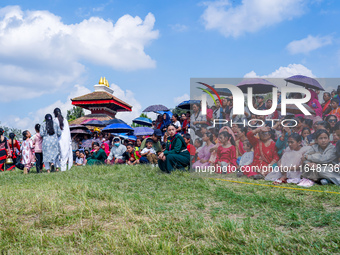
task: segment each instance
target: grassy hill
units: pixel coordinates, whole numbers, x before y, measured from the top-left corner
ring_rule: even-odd
[[[340,195],[239,184],[210,179],[204,177],[230,178],[234,175],[211,175],[207,176],[178,172],[169,175],[161,173],[159,169],[146,166],[129,167],[123,166],[78,167],[66,172],[23,175],[21,171],[0,173],[0,252],[7,254],[45,254],[49,253],[68,254],[196,254],[236,253],[251,254],[289,254],[293,253],[312,254],[328,254],[340,252]],[[340,191],[339,187],[334,186],[315,186],[310,189]],[[262,181],[256,183],[269,183]],[[248,182],[252,180],[241,180]]]

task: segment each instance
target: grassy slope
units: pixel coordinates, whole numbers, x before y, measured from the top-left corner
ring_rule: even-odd
[[[74,168],[70,171],[62,173],[38,174],[32,173],[25,177],[20,170],[0,174],[0,251],[11,253],[34,254],[58,253],[62,254],[79,253],[95,254],[100,253],[143,254],[149,253],[170,254],[184,253],[189,254],[234,253],[260,254],[271,253],[289,254],[293,253],[318,254],[340,253],[340,195],[302,191],[298,191],[231,183],[203,178],[194,174],[184,173],[162,174],[159,169],[145,166],[132,167],[128,166],[94,167]],[[340,192],[339,188],[333,185],[325,187],[319,186],[314,188]],[[230,175],[219,175],[214,177],[230,178]]]

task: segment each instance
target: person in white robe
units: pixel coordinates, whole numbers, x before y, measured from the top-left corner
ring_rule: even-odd
[[[61,135],[59,138],[59,145],[60,151],[59,160],[57,160],[56,165],[56,166],[61,168],[61,171],[65,171],[70,169],[72,167],[73,163],[73,158],[72,143],[69,125],[67,120],[63,117],[59,108],[54,109],[55,121],[59,126],[61,130]]]

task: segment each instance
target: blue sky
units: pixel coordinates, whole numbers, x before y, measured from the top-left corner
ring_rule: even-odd
[[[285,77],[296,74],[303,74],[318,77],[338,77],[340,67],[339,26],[340,2],[335,0],[326,1],[314,0],[287,0],[199,1],[75,1],[54,0],[56,1],[2,1],[0,13],[0,93],[2,94],[0,120],[2,124],[23,129],[32,128],[36,122],[41,122],[44,115],[58,105],[65,112],[70,106],[69,98],[90,92],[101,76],[105,76],[115,90],[115,95],[133,105],[134,112],[118,116],[128,121],[139,115],[142,110],[151,104],[163,104],[171,108],[190,95],[190,78],[204,77],[214,78],[254,76]]]

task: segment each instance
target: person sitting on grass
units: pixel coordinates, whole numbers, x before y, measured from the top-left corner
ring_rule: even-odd
[[[231,168],[237,166],[236,159],[237,161],[236,154],[236,144],[234,139],[233,136],[226,131],[224,131],[219,134],[219,140],[221,144],[217,149],[216,156],[215,165],[216,169],[215,172],[218,173],[226,172],[230,173],[233,169]],[[224,168],[227,168],[225,172]]]
[[[190,155],[187,149],[187,146],[182,136],[176,133],[176,127],[172,124],[170,124],[167,129],[169,136],[167,140],[166,146],[166,150],[158,155],[158,164],[160,169],[165,172],[169,173],[175,169],[182,169],[190,164]]]
[[[276,164],[279,159],[276,146],[275,147],[275,142],[271,139],[272,131],[270,127],[259,127],[254,130],[248,132],[247,137],[254,149],[254,159],[252,164],[244,166],[243,170],[243,174],[254,179],[262,179],[271,171],[274,164]],[[259,133],[259,139],[254,136]]]
[[[93,153],[89,159],[88,158],[87,164],[90,165],[98,165],[105,164],[105,160],[107,159],[107,156],[104,150],[100,148],[100,146],[98,142],[94,142],[93,145],[94,150]]]
[[[213,134],[208,132],[209,133],[204,134],[203,138],[202,138],[206,145],[202,148],[198,154],[198,156],[199,160],[195,162],[192,166],[193,169],[195,169],[199,167],[202,171],[203,167],[206,167],[210,165],[210,164],[209,160],[211,155],[210,149],[214,147],[214,138]]]
[[[278,162],[278,167],[275,168],[273,172],[269,173],[265,178],[265,180],[274,181],[275,186],[276,185],[284,183],[294,183],[296,184],[300,182],[302,172],[301,171],[301,159],[302,155],[306,153],[310,148],[307,146],[302,147],[302,136],[297,133],[292,133],[288,138],[288,147],[284,150],[282,158]]]
[[[82,166],[86,165],[87,161],[85,157],[85,153],[82,151],[77,150],[76,153],[76,158],[75,163],[74,165],[78,166]]]
[[[126,164],[131,165],[135,165],[140,163],[139,160],[141,157],[140,153],[138,152],[140,151],[136,151],[134,145],[131,143],[129,143],[126,147],[126,151],[129,155],[129,159],[128,157]]]
[[[28,174],[30,170],[30,169],[35,161],[35,159],[33,151],[34,149],[32,140],[30,139],[31,137],[31,133],[27,130],[25,130],[22,134],[24,140],[21,147],[22,157],[21,163],[24,165],[24,170],[23,168],[24,174]]]
[[[305,178],[298,184],[300,186],[309,187],[313,185],[313,182],[319,181],[323,185],[333,183],[340,186],[340,175],[337,168],[334,165],[338,163],[336,150],[335,146],[330,143],[328,130],[321,129],[315,132],[316,143],[313,145],[308,147],[309,149],[302,157],[301,161],[304,163],[303,169],[305,170],[301,177]],[[340,130],[340,125],[339,121],[336,125],[335,129],[339,134]]]
[[[142,157],[146,157],[149,163],[153,165],[151,166],[157,166],[155,165],[159,162],[158,161],[157,157],[156,152],[153,147],[153,140],[151,138],[147,138],[146,141],[146,147],[142,150],[140,152]]]
[[[124,164],[125,162],[124,156],[123,155],[125,151],[126,153],[126,146],[122,144],[121,143],[121,139],[118,137],[114,137],[113,142],[113,146],[107,159],[107,164],[111,164],[111,162],[114,158],[114,164]]]
[[[243,148],[245,151],[243,155],[241,157],[239,164],[240,167],[247,165],[249,165],[253,163],[254,153],[252,150],[252,146],[249,140],[244,140],[243,143]],[[243,176],[243,174],[242,172],[238,172],[237,175],[237,177],[239,177]]]
[[[152,140],[152,147],[158,156],[162,151],[162,147],[161,142],[162,132],[160,129],[156,129],[151,137],[149,138],[147,138]],[[141,142],[140,149],[141,152],[145,147],[146,149],[146,143],[147,139],[145,139]],[[146,156],[142,156],[140,159],[140,163],[149,163],[149,162]]]
[[[187,150],[189,151],[191,160],[191,163],[194,163],[195,162],[194,157],[195,159],[196,150],[194,146],[192,144],[191,138],[190,134],[186,133],[188,134],[183,134],[182,136],[187,146]]]

